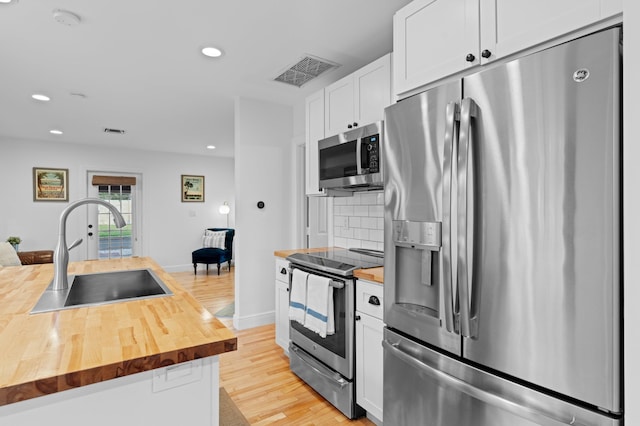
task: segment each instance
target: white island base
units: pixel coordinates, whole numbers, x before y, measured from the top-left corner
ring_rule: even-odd
[[[205,358],[117,378],[11,404],[0,407],[0,424],[15,426],[50,425],[79,426],[109,426],[148,425],[161,426],[166,425],[219,426],[219,359],[217,355]]]

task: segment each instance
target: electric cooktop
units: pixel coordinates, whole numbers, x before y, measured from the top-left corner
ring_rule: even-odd
[[[290,262],[310,268],[342,276],[349,277],[353,276],[353,271],[357,269],[363,269],[383,266],[384,262],[384,255],[381,251],[366,249],[340,249],[322,252],[306,253],[296,253],[286,257]]]

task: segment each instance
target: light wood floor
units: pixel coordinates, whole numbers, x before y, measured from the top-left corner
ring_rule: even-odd
[[[289,370],[289,359],[275,342],[275,329],[273,324],[246,330],[235,331],[238,338],[238,350],[220,356],[220,382],[247,419],[253,425],[375,425],[366,418],[350,421],[335,408]],[[172,276],[213,314],[234,301],[234,267],[230,274],[225,268],[218,277],[214,269],[208,276],[201,269],[195,277],[193,272],[171,273]],[[232,318],[219,318],[228,328],[233,328]]]

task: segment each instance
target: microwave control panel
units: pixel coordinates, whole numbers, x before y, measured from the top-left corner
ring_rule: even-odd
[[[362,165],[363,169],[368,169],[368,173],[375,173],[379,172],[379,135],[377,134],[362,138],[363,149],[362,154],[363,158]]]

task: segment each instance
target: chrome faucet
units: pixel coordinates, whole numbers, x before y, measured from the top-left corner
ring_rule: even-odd
[[[68,277],[67,272],[69,257],[69,250],[80,244],[82,239],[76,240],[71,246],[67,247],[66,240],[66,224],[67,218],[71,211],[80,205],[89,204],[99,204],[109,209],[114,216],[114,222],[117,228],[122,228],[126,223],[120,212],[111,204],[103,200],[95,198],[86,198],[74,202],[64,209],[60,216],[59,225],[59,232],[57,245],[54,254],[54,276],[51,289],[55,291],[68,289]]]

